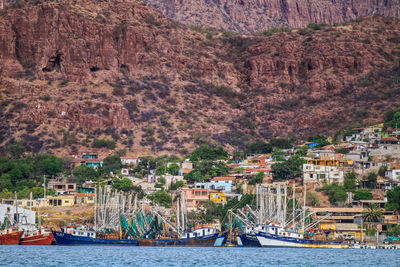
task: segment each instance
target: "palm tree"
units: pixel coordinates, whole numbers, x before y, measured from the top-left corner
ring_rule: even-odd
[[[371,203],[369,207],[365,210],[364,211],[362,215],[364,222],[365,220],[368,224],[369,225],[373,222],[378,222],[382,219],[383,215],[382,210],[373,203]]]

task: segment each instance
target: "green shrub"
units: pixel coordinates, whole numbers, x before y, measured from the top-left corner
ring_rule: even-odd
[[[313,31],[321,30],[323,28],[329,26],[328,24],[324,23],[311,23],[307,25],[307,29],[308,28]]]
[[[371,192],[367,190],[360,189],[360,190],[355,191],[354,195],[354,199],[357,200],[372,200],[373,196]]]
[[[116,145],[116,142],[112,140],[102,139],[95,139],[92,143],[92,147],[95,148],[104,148],[115,149]]]

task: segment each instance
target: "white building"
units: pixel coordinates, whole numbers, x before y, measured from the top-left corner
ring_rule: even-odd
[[[124,165],[133,165],[131,166],[137,165],[140,161],[140,159],[136,157],[135,157],[123,156],[125,157],[120,157],[121,159],[121,163]]]
[[[393,180],[400,180],[400,170],[398,169],[394,169],[396,170],[387,170],[385,173],[385,177],[386,177]]]
[[[344,175],[343,171],[338,168],[334,166],[322,166],[310,164],[303,164],[303,177],[304,181],[313,182],[321,182],[325,180],[329,183],[338,182],[338,183],[342,183],[344,179]]]
[[[36,212],[26,209],[19,207],[17,208],[16,206],[5,204],[0,204],[0,222],[2,223],[4,222],[4,218],[8,218],[9,222],[10,220],[11,225],[15,225],[18,221],[18,224],[21,228],[26,229],[24,228],[29,229],[28,225],[34,225],[35,223]]]

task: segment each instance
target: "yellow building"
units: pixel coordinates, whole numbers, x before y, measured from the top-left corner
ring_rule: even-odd
[[[39,201],[34,199],[30,200],[31,199],[19,199],[17,202],[18,206],[25,208],[37,208],[40,204],[40,207],[44,207],[46,206],[44,200],[43,201]],[[16,206],[16,201],[13,199],[3,199],[1,202],[1,204],[7,204],[11,205]]]
[[[225,193],[219,192],[210,192],[209,194],[210,200],[216,203],[225,203],[227,202]]]
[[[47,205],[51,207],[52,206],[57,206],[66,207],[73,206],[75,203],[75,197],[70,195],[61,195],[57,196],[48,196],[47,199]]]
[[[361,241],[361,231],[363,236],[363,240],[365,240],[366,233],[366,229],[361,230],[357,224],[351,223],[337,223],[331,220],[325,220],[319,223],[319,229],[326,231],[330,231],[328,238],[329,238],[333,240],[348,240]]]
[[[307,164],[311,164],[319,166],[328,166],[345,167],[349,167],[353,166],[354,162],[351,160],[344,160],[326,159],[308,159],[307,162]]]
[[[76,194],[75,195],[75,202],[77,205],[81,205],[94,204],[95,193],[78,193]]]

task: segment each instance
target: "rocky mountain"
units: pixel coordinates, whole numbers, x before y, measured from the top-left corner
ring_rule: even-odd
[[[301,30],[275,29],[256,35],[243,35],[230,32],[221,32],[205,27],[190,27],[170,20],[157,11],[136,0],[101,1],[89,0],[38,1],[34,0],[12,5],[0,11],[0,146],[4,147],[15,140],[22,140],[27,148],[34,152],[51,150],[59,154],[79,153],[90,149],[94,139],[114,140],[119,148],[125,148],[143,155],[147,153],[184,152],[200,143],[221,144],[231,149],[241,148],[250,140],[292,136],[303,138],[311,135],[332,133],[350,124],[381,120],[385,111],[398,106],[397,98],[400,94],[400,20],[374,16],[334,26],[315,24]]]
[[[400,17],[400,0],[354,0],[350,1],[346,0],[217,0],[142,0],[146,3],[159,10],[170,18],[184,23],[196,25],[206,25],[220,29],[229,30],[246,33],[260,32],[275,27],[280,27],[285,26],[298,28],[307,26],[310,23],[327,23],[331,24],[338,23],[364,16],[379,15],[391,17]]]

